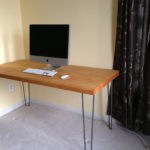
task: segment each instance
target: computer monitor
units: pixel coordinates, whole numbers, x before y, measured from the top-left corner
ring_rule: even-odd
[[[40,62],[44,63],[51,64],[55,67],[57,66],[68,65],[69,61],[69,24],[31,24],[30,27],[30,60],[33,61]]]

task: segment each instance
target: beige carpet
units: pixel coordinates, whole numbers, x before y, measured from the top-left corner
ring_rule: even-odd
[[[56,109],[49,107],[36,104],[31,104],[30,108],[24,106],[0,118],[0,150],[83,150],[83,145],[82,124],[82,120],[81,116],[68,112]],[[95,120],[94,125],[94,144],[93,150],[143,150],[145,149],[139,139],[133,135],[128,133],[120,127],[116,125],[113,126],[113,130],[109,130],[105,122]],[[90,126],[86,127],[87,136],[89,136],[90,130]],[[90,150],[89,139],[88,137],[87,142],[87,146],[88,146],[87,150]],[[86,124],[90,124],[90,120],[86,117]],[[148,136],[146,140],[150,139]]]

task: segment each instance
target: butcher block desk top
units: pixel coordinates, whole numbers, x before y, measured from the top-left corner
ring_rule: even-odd
[[[0,64],[0,77],[10,79],[26,82],[42,85],[61,89],[73,91],[87,94],[94,95],[99,91],[106,85],[113,80],[118,76],[119,76],[119,71],[107,69],[94,68],[90,67],[76,66],[71,65],[67,66],[63,66],[56,70],[58,73],[52,77],[41,75],[26,73],[23,72],[24,69],[31,68],[41,69],[47,66],[44,64],[28,61],[30,60],[18,60],[20,61],[11,62],[3,64]],[[66,79],[60,79],[60,76],[66,74],[70,76],[70,77]]]

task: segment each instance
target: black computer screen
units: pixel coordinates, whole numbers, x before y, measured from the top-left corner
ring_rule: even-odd
[[[39,56],[51,57],[62,58],[68,58],[68,54],[69,32],[69,25],[65,24],[66,25],[50,25],[52,24],[46,25],[38,25],[33,24],[31,25],[30,26],[30,55]]]

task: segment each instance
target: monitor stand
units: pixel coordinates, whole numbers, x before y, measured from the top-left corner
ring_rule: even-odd
[[[47,66],[42,69],[45,70],[50,70],[51,71],[59,68],[60,67],[62,66],[56,66],[51,64],[47,64]]]

